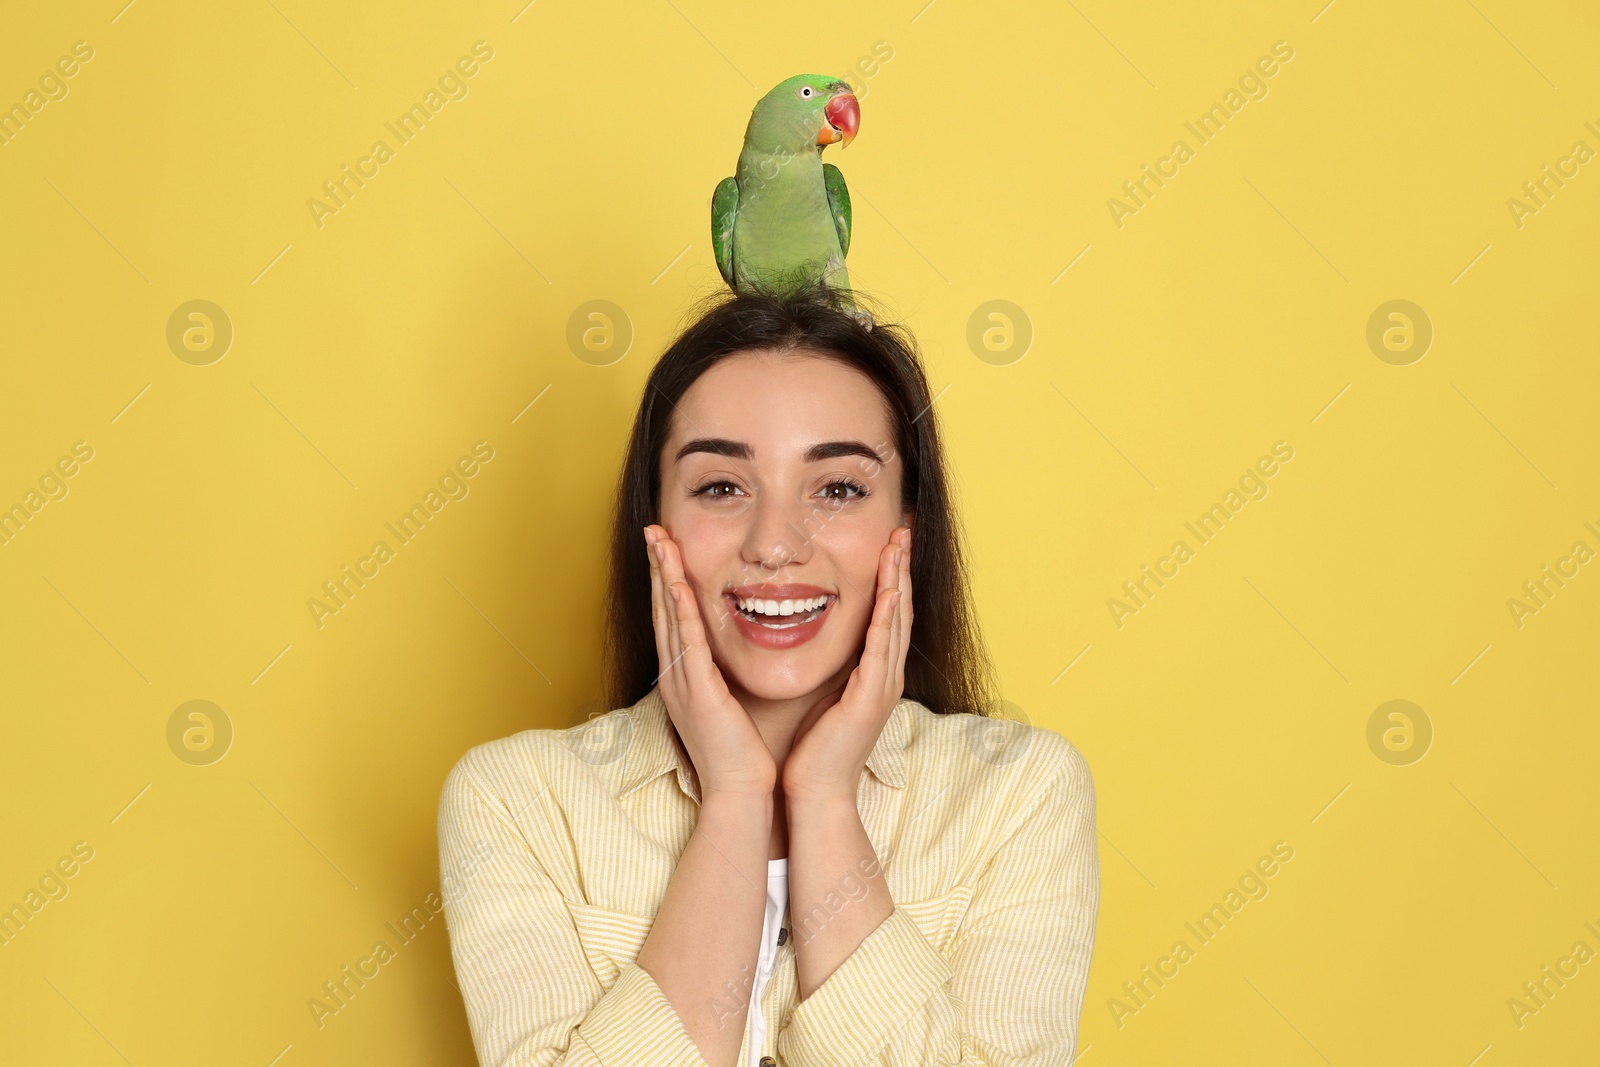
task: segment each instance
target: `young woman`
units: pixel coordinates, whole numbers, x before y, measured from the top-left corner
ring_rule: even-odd
[[[566,730],[532,730],[473,748],[448,775],[439,812],[443,893],[452,951],[478,1056],[484,1066],[838,1067],[844,1065],[1066,1066],[1073,1058],[1100,894],[1092,778],[1081,753],[1057,732],[987,715],[994,706],[988,661],[973,617],[933,401],[910,335],[888,323],[868,328],[830,298],[811,296],[723,298],[677,339],[651,371],[632,431],[615,512],[607,625],[608,713]]]

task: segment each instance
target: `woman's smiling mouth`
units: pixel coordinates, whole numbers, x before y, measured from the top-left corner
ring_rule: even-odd
[[[741,633],[754,644],[765,648],[787,649],[807,642],[819,632],[838,596],[816,586],[791,584],[785,585],[761,584],[739,587],[724,593],[724,598]]]

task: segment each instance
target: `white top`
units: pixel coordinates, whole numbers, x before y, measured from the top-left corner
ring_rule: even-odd
[[[768,859],[768,876],[767,899],[759,950],[757,968],[748,1011],[748,1067],[759,1067],[765,1036],[765,1022],[760,1006],[762,992],[773,969],[778,938],[788,897],[788,879],[787,858]]]

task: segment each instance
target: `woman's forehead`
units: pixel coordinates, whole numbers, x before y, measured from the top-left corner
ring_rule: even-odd
[[[893,435],[888,407],[875,384],[864,373],[837,360],[812,354],[753,352],[727,356],[700,376],[674,406],[669,441],[715,436],[751,444],[758,457],[769,449],[797,452],[816,442],[859,439],[884,452]]]

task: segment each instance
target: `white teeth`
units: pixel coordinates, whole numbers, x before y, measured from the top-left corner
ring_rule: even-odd
[[[769,616],[778,617],[814,612],[826,605],[829,599],[826,595],[813,598],[779,600],[738,598],[736,602],[742,611]]]

